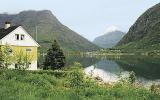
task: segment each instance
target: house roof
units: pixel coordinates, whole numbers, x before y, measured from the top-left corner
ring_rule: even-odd
[[[18,28],[22,29],[21,30],[25,30],[24,31],[30,38],[30,39],[34,41],[35,44],[36,42],[36,46],[40,47],[38,46],[41,46],[30,36],[31,35],[27,33],[25,29],[23,29],[24,28],[20,25],[16,26],[12,26],[6,29],[5,28],[1,28],[0,31],[0,40],[6,39],[4,38]],[[8,43],[10,43],[9,40]],[[29,43],[28,41],[27,43]],[[20,45],[19,43],[18,45]],[[24,43],[23,45],[25,45]],[[12,43],[11,42],[11,44],[12,44]],[[14,45],[15,45],[15,44],[14,43]],[[27,44],[27,46],[28,46],[28,45]]]
[[[0,39],[1,39],[13,31],[20,26],[12,26],[8,28],[7,29],[3,28],[0,29]]]

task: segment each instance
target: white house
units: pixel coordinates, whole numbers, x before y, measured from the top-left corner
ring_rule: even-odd
[[[22,26],[11,26],[11,23],[9,22],[5,22],[5,24],[4,28],[1,28],[0,31],[0,46],[9,45],[11,48],[12,53],[20,53],[20,51],[22,51],[30,55],[31,57],[32,55],[32,61],[30,63],[28,70],[37,70],[37,58],[38,60],[37,54],[37,50],[40,45],[32,38]],[[9,67],[11,68],[15,68],[16,66],[16,64],[11,64],[13,65]]]

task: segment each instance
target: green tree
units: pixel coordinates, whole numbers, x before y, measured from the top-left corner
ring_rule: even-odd
[[[14,58],[15,62],[14,60],[16,70],[17,69],[24,70],[28,68],[29,68],[30,65],[33,58],[30,54],[29,52],[25,52],[21,50],[20,51],[14,54]]]
[[[12,51],[11,47],[8,45],[4,45],[6,46],[1,46],[0,49],[0,67],[3,68],[8,68],[12,63],[13,62]]]
[[[2,47],[0,47],[0,68],[4,68],[5,67],[4,58],[4,53],[2,49]]]
[[[51,48],[49,49],[45,58],[44,67],[44,69],[50,69],[54,70],[55,69],[59,69],[65,66],[65,61],[66,63],[65,58],[65,57],[62,50],[58,44],[56,40],[54,40],[54,42]]]

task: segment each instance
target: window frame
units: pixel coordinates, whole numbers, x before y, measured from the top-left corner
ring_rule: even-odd
[[[19,34],[15,34],[15,38],[16,40],[20,40],[20,35]]]
[[[20,35],[20,40],[25,40],[25,35],[23,34]]]
[[[32,48],[28,48],[27,47],[26,52],[32,52]]]

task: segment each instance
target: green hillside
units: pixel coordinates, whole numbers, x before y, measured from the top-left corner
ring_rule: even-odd
[[[129,31],[122,39],[117,45],[117,47],[125,49],[130,49],[135,50],[139,49],[144,50],[159,50],[160,48],[160,4],[158,4],[154,6],[148,10],[141,16],[138,19],[135,23],[130,29]]]
[[[41,11],[25,11],[21,12],[18,14],[8,15],[10,14],[0,14],[0,26],[3,27],[5,21],[10,21],[14,24],[12,25],[22,25],[27,31],[29,33],[35,38],[36,28],[37,26],[37,33],[38,31],[37,39],[38,37],[38,42],[41,46],[41,51],[46,51],[47,49],[53,41],[55,39],[58,41],[62,48],[66,51],[90,51],[99,49],[96,45],[92,44],[92,43],[75,32],[70,29],[59,22],[57,18],[53,15],[51,11],[45,10]]]

